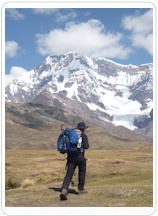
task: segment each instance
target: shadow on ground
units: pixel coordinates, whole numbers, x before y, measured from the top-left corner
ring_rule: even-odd
[[[77,191],[73,189],[68,189],[68,193],[78,195]],[[61,192],[63,190],[60,188],[59,188],[52,187],[48,188],[58,192]]]

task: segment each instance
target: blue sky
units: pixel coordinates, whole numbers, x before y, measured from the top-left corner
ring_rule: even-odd
[[[24,72],[29,71],[44,61],[48,55],[60,54],[64,54],[70,51],[75,51],[92,58],[104,57],[112,60],[118,63],[127,65],[129,64],[138,65],[153,62],[153,10],[149,8],[69,8],[65,9],[41,8],[11,8],[5,10],[5,63],[6,83],[10,82],[15,78]]]

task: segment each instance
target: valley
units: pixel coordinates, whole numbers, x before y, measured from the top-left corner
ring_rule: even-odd
[[[68,200],[66,201],[60,201],[59,197],[61,190],[62,181],[66,172],[65,168],[66,162],[66,155],[61,154],[55,150],[6,150],[5,156],[6,158],[5,164],[6,174],[6,186],[10,186],[5,192],[5,203],[6,207],[153,207],[153,168],[152,145],[137,151],[129,150],[87,150],[85,156],[87,159],[87,170],[85,187],[88,191],[88,194],[78,196],[77,191],[78,178],[77,175],[78,172],[77,167],[73,178],[74,186],[70,185],[69,189]]]
[[[153,207],[153,77],[152,73],[153,69],[153,65],[149,63],[144,65],[137,66],[127,65],[121,65],[103,58],[91,59],[85,56],[81,56],[73,51],[67,54],[56,56],[48,56],[46,60],[29,72],[24,74],[6,86],[5,122],[5,207]],[[65,174],[66,156],[61,154],[57,151],[57,141],[58,137],[61,132],[61,124],[63,123],[70,128],[75,128],[80,121],[85,121],[88,126],[86,133],[88,137],[90,148],[86,151],[87,167],[86,188],[89,193],[82,197],[77,195],[77,173],[73,178],[75,184],[70,186],[68,198],[67,202],[60,202],[59,197],[61,190],[61,185]]]

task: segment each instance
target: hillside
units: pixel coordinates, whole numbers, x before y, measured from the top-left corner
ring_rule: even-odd
[[[152,127],[148,125],[152,123],[153,117],[149,114],[153,112],[153,64],[151,63],[137,66],[131,65],[124,65],[118,64],[110,60],[104,58],[92,59],[86,56],[81,55],[75,52],[68,52],[70,53],[59,55],[49,56],[38,66],[14,80],[5,87],[5,98],[7,102],[42,104],[48,106],[53,106],[78,117],[82,118],[86,121],[104,128],[108,130],[114,126],[123,126],[131,130],[137,130],[138,133],[152,137]]]
[[[34,104],[30,103],[24,104],[13,103],[7,102],[5,109],[5,147],[6,149],[45,150],[49,150],[56,149],[57,141],[58,137],[61,132],[60,127],[62,123],[65,123],[67,127],[74,128],[76,127],[78,122],[82,121],[82,119],[75,116],[69,114],[55,107],[49,107],[44,105],[38,104]],[[143,145],[152,143],[152,139],[141,136],[143,135],[136,134],[126,128],[122,127],[114,127],[108,131],[100,126],[93,125],[88,122],[85,123],[90,127],[85,131],[88,136],[90,145],[90,149],[138,149]]]

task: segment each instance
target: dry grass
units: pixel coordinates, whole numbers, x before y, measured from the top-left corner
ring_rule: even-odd
[[[151,207],[153,204],[153,169],[152,152],[138,151],[130,151],[124,150],[124,151],[90,150],[86,150],[87,166],[86,184],[85,186],[89,193],[81,197],[76,195],[75,190],[77,190],[78,178],[77,174],[78,170],[73,178],[75,185],[74,187],[70,186],[71,191],[68,196],[68,200],[62,203],[59,199],[61,185],[66,172],[65,168],[66,162],[66,155],[63,155],[56,151],[29,151],[13,150],[15,151],[6,150],[6,179],[12,178],[16,182],[20,182],[22,186],[23,179],[31,179],[35,182],[29,187],[21,187],[10,190],[6,190],[6,206],[21,206],[26,207],[41,206],[43,207],[52,206],[59,207],[57,206],[96,207]]]
[[[5,187],[7,188],[11,188],[14,189],[12,188],[17,188],[21,186],[21,184],[17,181],[16,181],[10,177],[8,178],[7,179],[5,183]]]
[[[28,179],[23,180],[22,184],[22,188],[26,188],[27,187],[35,185],[34,184],[34,180],[31,180],[27,178]]]

